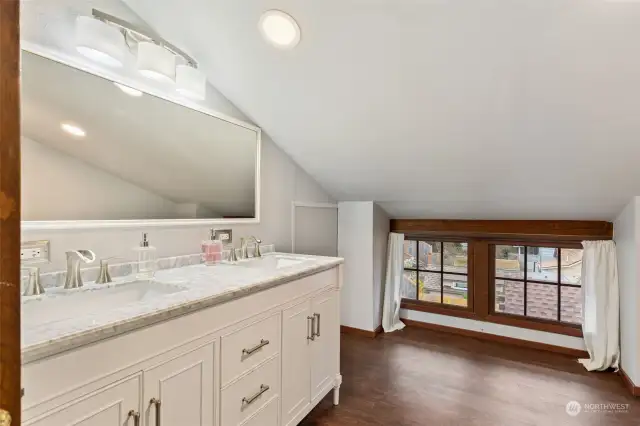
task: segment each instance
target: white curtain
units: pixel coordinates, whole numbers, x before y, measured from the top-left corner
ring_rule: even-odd
[[[388,255],[387,270],[385,284],[382,323],[385,332],[390,332],[403,329],[406,325],[400,321],[401,286],[403,277],[404,265],[404,234],[390,233],[388,243]]]
[[[585,241],[582,243],[584,248],[582,264],[583,314],[583,332],[585,342],[590,358],[578,360],[589,371],[602,371],[611,367],[617,370],[620,356],[619,339],[619,289],[615,243],[611,241]]]

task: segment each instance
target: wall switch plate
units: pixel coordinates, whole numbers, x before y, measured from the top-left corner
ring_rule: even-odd
[[[36,264],[49,263],[50,259],[50,242],[47,240],[42,240],[38,241],[32,241],[22,242],[21,245],[20,260],[23,265],[32,265]]]
[[[223,242],[223,244],[230,244],[233,242],[232,237],[232,230],[230,229],[216,229],[214,232],[214,238]]]

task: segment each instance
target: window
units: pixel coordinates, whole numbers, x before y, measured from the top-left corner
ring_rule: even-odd
[[[581,283],[582,249],[570,248],[507,245],[495,245],[494,274],[494,312],[562,323],[580,324],[582,319],[582,290]]]
[[[580,240],[611,240],[613,236],[613,224],[609,222],[589,221],[532,221],[452,220],[432,219],[398,220],[391,221],[391,231],[405,234],[403,296],[401,307],[407,310],[424,312],[577,337],[582,337],[582,264],[583,252]]]
[[[450,242],[427,240],[404,240],[404,277],[401,290],[403,298],[424,302],[456,306],[465,308],[469,307],[468,296],[468,242]]]

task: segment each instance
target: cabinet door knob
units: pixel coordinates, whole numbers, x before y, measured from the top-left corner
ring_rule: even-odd
[[[150,405],[154,405],[155,407],[155,412],[156,426],[161,426],[161,402],[159,399],[153,398],[150,401]]]
[[[10,414],[7,410],[1,409],[0,410],[0,426],[11,426],[12,420],[12,418]]]
[[[134,426],[140,426],[140,413],[133,410],[130,410],[128,413],[128,419],[132,417],[133,417],[134,421]]]
[[[252,348],[248,349],[243,349],[242,353],[243,357],[245,355],[250,355],[254,353],[263,347],[270,344],[269,340],[267,340],[261,339],[260,343]]]
[[[316,337],[320,337],[320,329],[321,315],[317,313],[314,313],[314,317],[316,318],[316,330],[315,335]]]
[[[313,341],[315,340],[315,336],[314,332],[315,328],[315,321],[316,317],[314,316],[308,316],[308,321],[312,322],[311,323],[310,326],[311,332],[309,337],[309,325],[307,330],[308,332],[307,339]]]

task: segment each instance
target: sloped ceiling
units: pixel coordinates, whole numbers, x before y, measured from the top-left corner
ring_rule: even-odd
[[[191,0],[185,3],[169,0],[125,0],[130,7],[161,34],[196,57],[214,85],[252,119],[338,200],[376,200],[394,217],[482,218],[495,219],[613,219],[632,195],[640,194],[640,3],[633,1],[579,0],[316,0]],[[302,42],[292,51],[275,50],[262,40],[256,27],[261,12],[280,8],[295,17],[302,29]]]

